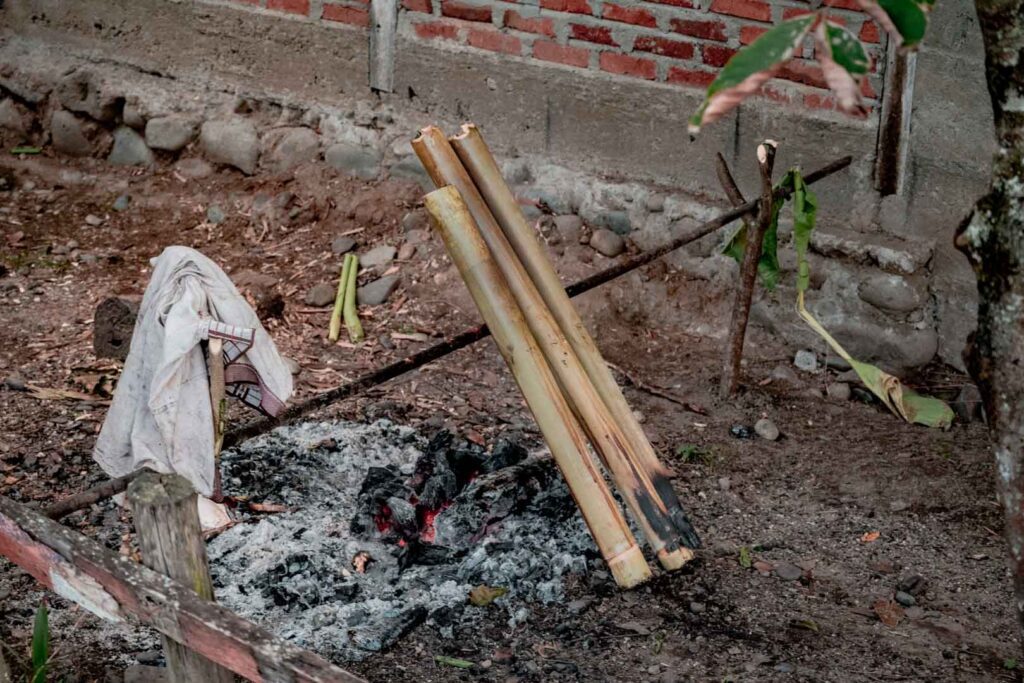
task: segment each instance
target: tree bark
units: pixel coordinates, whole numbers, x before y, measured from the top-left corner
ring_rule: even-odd
[[[975,0],[986,52],[986,77],[992,103],[998,150],[994,161],[991,188],[960,227],[955,244],[966,254],[977,274],[979,300],[978,325],[965,350],[966,363],[981,392],[993,440],[997,472],[996,489],[1005,514],[1005,529],[1014,580],[1018,618],[1024,629],[1024,0]]]

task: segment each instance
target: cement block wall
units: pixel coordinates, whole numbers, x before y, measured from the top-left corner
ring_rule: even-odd
[[[873,190],[872,173],[884,60],[879,58],[865,92],[874,111],[863,121],[837,113],[808,52],[755,99],[690,142],[685,123],[702,98],[702,88],[731,53],[773,23],[806,11],[806,4],[795,0],[710,0],[703,9],[686,0],[403,0],[399,11],[393,93],[373,92],[368,85],[368,3],[361,0],[7,0],[3,11],[0,84],[12,97],[25,99],[27,79],[56,83],[74,64],[112,75],[146,92],[154,114],[205,102],[206,114],[224,113],[236,99],[273,104],[261,111],[293,112],[318,107],[332,114],[295,122],[316,128],[326,150],[333,141],[365,146],[381,172],[423,178],[406,144],[415,128],[433,121],[450,127],[469,119],[478,122],[504,159],[534,168],[522,191],[558,195],[567,209],[598,218],[604,210],[629,214],[635,243],[651,246],[708,208],[725,205],[714,175],[714,153],[724,152],[747,191],[757,186],[752,150],[764,136],[781,141],[779,167],[798,164],[808,170],[845,153],[855,156],[850,171],[817,187],[823,206],[819,253],[832,280],[828,303],[817,299],[824,322],[851,332],[844,340],[871,356],[870,339],[881,334],[892,340],[926,336],[914,349],[882,355],[895,365],[935,355],[957,366],[966,331],[972,327],[973,283],[964,261],[949,246],[953,229],[984,187],[992,137],[974,9],[968,2],[940,2],[918,67],[909,174],[902,196],[880,199]],[[859,298],[860,289],[880,273],[909,279],[920,294],[920,307],[908,313],[879,310]],[[758,319],[795,344],[816,344],[792,316],[786,291],[764,297]],[[885,51],[875,27],[849,0],[839,0],[831,13],[871,44],[876,57]],[[643,208],[643,196],[653,192],[684,197],[674,204],[691,208],[656,215]],[[892,264],[913,264],[907,273]]]

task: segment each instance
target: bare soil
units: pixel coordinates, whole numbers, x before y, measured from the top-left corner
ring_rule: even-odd
[[[531,605],[529,622],[511,630],[497,611],[486,627],[445,639],[421,626],[388,651],[350,668],[374,681],[674,681],[678,680],[935,681],[1017,680],[1018,640],[984,425],[973,423],[942,432],[906,425],[870,402],[831,402],[820,395],[835,373],[800,374],[795,386],[770,380],[773,367],[790,364],[792,352],[753,330],[741,396],[726,404],[715,399],[722,340],[683,334],[675,323],[682,311],[721,322],[712,305],[723,293],[662,263],[649,267],[641,277],[663,281],[669,297],[653,304],[675,312],[674,316],[621,317],[631,280],[607,285],[582,301],[606,357],[635,377],[706,407],[706,416],[632,386],[626,391],[657,448],[678,472],[675,484],[706,544],[697,562],[634,591],[620,592],[603,576],[578,577],[566,606]],[[357,346],[325,340],[329,310],[304,303],[309,287],[336,279],[341,260],[329,251],[332,239],[349,231],[361,248],[403,244],[405,214],[423,217],[418,186],[392,182],[364,184],[313,166],[288,176],[247,178],[227,170],[202,180],[186,180],[167,167],[145,172],[111,169],[101,164],[32,157],[0,161],[0,173],[19,188],[0,197],[0,372],[0,493],[36,507],[105,479],[90,456],[118,363],[95,358],[91,344],[92,314],[99,300],[114,294],[140,295],[149,277],[149,259],[172,243],[197,247],[246,283],[262,273],[284,300],[284,316],[265,321],[281,351],[300,363],[295,401],[343,382],[477,322],[477,314],[437,239],[429,237],[411,258],[387,267],[401,275],[402,287],[383,305],[361,310],[368,341]],[[488,444],[505,429],[536,430],[497,352],[487,340],[318,415],[368,420],[385,415],[410,424],[448,425]],[[126,665],[153,657],[101,629],[98,620],[51,596],[55,680],[117,680]],[[44,594],[31,578],[0,559],[0,637],[7,660],[19,671],[27,655],[34,609]],[[129,517],[107,503],[67,518],[65,523],[121,552],[132,552]],[[910,381],[939,396],[952,396],[967,380],[942,367]],[[559,265],[575,275],[607,266],[611,261],[569,244]],[[732,437],[732,425],[751,425],[765,415],[783,432],[777,442]],[[21,389],[23,383],[95,394],[91,400],[42,400]],[[437,664],[435,654],[473,661],[471,670]],[[214,226],[206,218],[210,204],[222,209],[227,219]],[[900,584],[914,597],[912,607],[893,602]],[[131,196],[127,211],[111,210],[116,197]],[[86,224],[90,214],[104,220],[97,227]]]

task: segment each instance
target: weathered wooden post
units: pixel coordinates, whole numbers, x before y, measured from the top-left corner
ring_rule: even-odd
[[[179,475],[143,472],[128,486],[127,498],[133,512],[143,564],[194,590],[203,600],[214,601],[212,583],[197,508],[197,495],[188,481]],[[233,674],[185,646],[165,636],[163,639],[170,683],[231,683],[235,680]]]

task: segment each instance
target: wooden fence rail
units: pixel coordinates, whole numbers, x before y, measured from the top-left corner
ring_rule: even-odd
[[[286,642],[225,608],[203,599],[191,590],[163,575],[107,550],[94,541],[6,497],[0,497],[0,554],[20,566],[48,589],[106,619],[114,621],[129,621],[153,627],[164,635],[247,679],[260,683],[366,683],[363,679],[332,664],[317,655]]]

